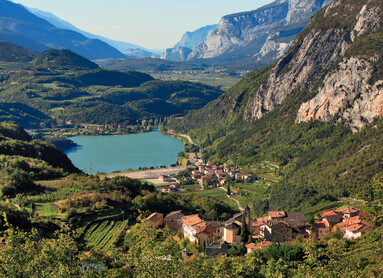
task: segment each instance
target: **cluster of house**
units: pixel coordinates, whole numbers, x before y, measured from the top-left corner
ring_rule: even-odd
[[[235,179],[241,179],[245,181],[251,182],[257,179],[256,175],[250,174],[245,174],[241,173],[239,169],[233,169],[219,165],[212,165],[210,161],[204,164],[200,154],[190,154],[189,159],[189,163],[191,164],[186,167],[191,171],[191,179],[196,182],[203,186],[213,187],[218,184],[223,185],[230,177],[230,180]]]
[[[231,246],[241,243],[241,230],[244,225],[249,233],[249,241],[246,246],[248,253],[256,249],[261,249],[270,246],[274,241],[283,244],[295,241],[298,236],[305,238],[312,234],[319,239],[324,236],[329,234],[336,225],[339,227],[345,238],[351,239],[359,237],[370,228],[369,224],[361,219],[366,215],[360,210],[353,207],[349,207],[327,212],[322,215],[322,221],[310,225],[308,220],[302,212],[270,211],[267,217],[260,218],[252,220],[249,207],[247,207],[241,212],[236,214],[231,218],[225,222],[215,221],[210,217],[201,216],[197,214],[190,215],[186,212],[182,211],[174,211],[165,216],[158,212],[153,213],[143,221],[148,227],[155,228],[166,226],[176,232],[180,232],[191,241],[197,244],[206,246],[206,254],[213,256],[222,253],[226,253]]]
[[[190,172],[190,176],[185,177],[186,180],[193,181],[198,184],[202,187],[207,188],[212,188],[224,185],[228,181],[237,180],[241,180],[247,182],[252,182],[258,179],[255,174],[245,174],[241,173],[240,169],[234,168],[236,169],[229,168],[222,165],[214,165],[209,161],[204,165],[202,157],[204,156],[200,153],[196,154],[191,153],[188,159],[189,164],[187,168]],[[180,180],[178,180],[169,175],[163,174],[158,175],[158,180],[162,183],[169,183],[169,185],[162,185],[157,188],[163,192],[176,192],[180,190]]]
[[[371,227],[365,220],[361,219],[367,215],[361,211],[362,210],[352,207],[348,207],[340,209],[326,212],[322,214],[322,221],[313,223],[313,228],[318,238],[322,237],[329,234],[335,226],[338,226],[345,238],[351,239],[360,237],[364,233]]]

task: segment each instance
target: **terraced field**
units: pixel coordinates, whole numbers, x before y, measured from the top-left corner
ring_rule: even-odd
[[[129,224],[129,220],[125,220],[126,218],[123,211],[119,209],[115,209],[107,211],[100,213],[96,213],[88,215],[82,218],[76,230],[78,240],[83,243],[85,249],[95,248],[101,250],[107,250],[117,242],[120,237],[125,231]]]

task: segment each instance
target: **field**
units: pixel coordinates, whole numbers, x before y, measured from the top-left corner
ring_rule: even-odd
[[[239,82],[242,78],[236,77],[224,76],[216,75],[194,74],[167,74],[162,73],[158,74],[151,74],[153,77],[158,79],[165,80],[178,80],[194,82],[200,82],[207,85],[214,86],[219,86],[223,88],[221,89],[227,90],[232,87]]]
[[[76,230],[78,240],[84,245],[85,249],[96,248],[102,250],[106,250],[116,243],[120,237],[125,232],[126,228],[129,224],[129,219],[122,210],[118,209],[114,209],[112,210],[107,210],[101,213],[102,212],[81,216],[81,219]]]

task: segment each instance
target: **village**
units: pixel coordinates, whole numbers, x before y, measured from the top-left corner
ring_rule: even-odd
[[[250,209],[247,205],[243,210],[224,222],[219,221],[207,216],[189,213],[185,211],[174,211],[166,215],[157,212],[153,213],[142,221],[145,226],[153,228],[167,227],[176,232],[180,232],[183,237],[196,244],[205,246],[206,255],[214,257],[220,254],[228,254],[228,250],[233,246],[239,244],[245,244],[248,254],[254,250],[267,248],[274,242],[281,244],[288,244],[294,242],[299,238],[304,241],[311,236],[318,240],[329,235],[335,230],[339,230],[343,237],[347,239],[354,239],[360,237],[372,227],[364,220],[366,214],[359,209],[351,206],[323,212],[321,216],[321,221],[310,223],[302,212],[270,211],[266,217],[256,218],[251,215]],[[240,169],[214,165],[209,161],[203,163],[203,155],[199,153],[192,153],[188,155],[187,170],[181,178],[164,174],[158,176],[159,181],[170,184],[156,187],[163,192],[176,192],[181,190],[182,183],[186,181],[198,184],[203,191],[217,187],[223,188],[224,184],[236,180],[240,180],[244,182],[251,183],[259,179],[254,173],[243,174]],[[230,186],[226,191],[226,195],[230,198]],[[244,234],[247,234],[244,241]]]
[[[223,165],[212,165],[210,161],[207,161],[204,165],[203,156],[201,153],[190,153],[187,162],[188,165],[182,175],[172,176],[164,174],[160,174],[157,180],[161,183],[168,183],[170,184],[160,185],[157,189],[163,192],[175,192],[180,191],[183,183],[194,183],[200,185],[201,189],[210,189],[218,187],[222,187],[225,183],[236,180],[239,180],[250,183],[258,179],[256,175],[251,173],[246,174],[242,173],[240,169],[235,167],[235,168],[224,167]],[[229,191],[227,195],[231,195]]]
[[[184,211],[173,211],[165,216],[161,213],[155,212],[141,222],[146,226],[154,229],[162,227],[167,227],[173,231],[181,233],[183,237],[196,244],[205,246],[205,251],[207,256],[214,257],[220,254],[228,254],[228,250],[233,246],[239,244],[245,244],[248,254],[254,250],[266,248],[272,245],[273,241],[279,244],[287,244],[295,242],[299,237],[302,241],[306,240],[311,236],[318,240],[325,236],[329,235],[336,229],[347,239],[354,239],[360,237],[372,227],[363,219],[367,215],[359,209],[354,207],[345,207],[340,209],[324,212],[321,216],[322,220],[310,224],[305,215],[301,212],[270,211],[266,217],[253,219],[248,206],[241,212],[236,214],[231,218],[224,222],[217,221],[210,217],[196,214],[190,214]]]

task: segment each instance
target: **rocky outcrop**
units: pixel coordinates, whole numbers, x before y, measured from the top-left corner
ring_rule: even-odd
[[[166,49],[166,50],[161,57],[163,59],[175,61],[183,61],[187,60],[187,58],[192,51],[193,50],[187,47],[177,47],[179,48],[174,48]]]
[[[188,60],[209,59],[216,63],[226,64],[250,58],[255,65],[264,65],[269,63],[275,61],[283,55],[299,32],[308,24],[310,17],[318,11],[322,7],[330,2],[330,0],[278,0],[271,4],[254,11],[225,16],[221,20],[216,31],[211,34],[208,38],[189,55]],[[228,55],[236,57],[233,59],[227,59]],[[262,60],[267,58],[267,63]]]
[[[309,100],[304,102],[300,107],[296,119],[296,123],[314,120],[328,121],[334,119],[348,125],[355,131],[370,123],[377,117],[383,114],[383,81],[372,79],[382,64],[382,53],[372,51],[373,46],[365,46],[369,53],[360,50],[363,45],[359,39],[375,33],[381,32],[383,11],[383,7],[368,1],[360,1],[352,5],[344,5],[344,0],[335,0],[326,10],[313,18],[307,29],[294,42],[291,48],[272,70],[268,79],[247,102],[244,114],[244,120],[258,119],[284,101],[289,94],[295,91],[304,92]],[[344,18],[340,18],[338,14],[345,14]]]
[[[374,69],[368,61],[353,58],[344,60],[340,65],[340,69],[325,78],[324,85],[316,96],[309,101],[302,104],[297,115],[296,123],[304,122],[314,120],[328,121],[337,116],[339,121],[345,122],[355,131],[370,123],[377,117],[383,114],[383,80],[378,81],[373,85],[368,84]]]
[[[213,25],[209,25],[198,29],[192,32],[186,32],[182,37],[180,41],[172,48],[166,49],[166,51],[162,54],[161,58],[164,59],[178,61],[186,61],[189,55],[192,51],[194,49],[199,45],[214,31],[218,28],[217,24]]]

